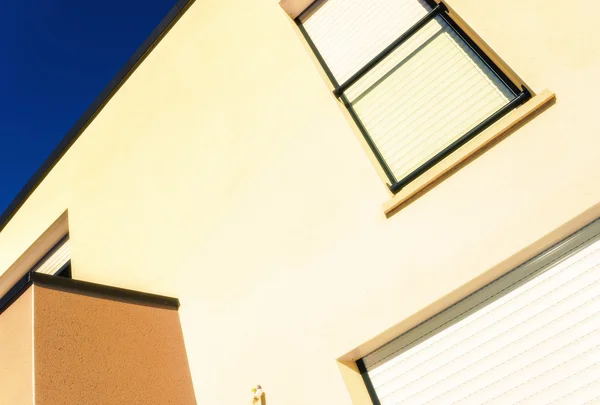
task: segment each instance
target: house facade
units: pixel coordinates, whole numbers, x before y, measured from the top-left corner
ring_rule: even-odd
[[[189,377],[197,404],[241,404],[253,401],[250,389],[260,383],[269,404],[303,405],[307,404],[594,403],[596,382],[595,315],[595,244],[600,212],[600,124],[595,99],[600,87],[600,26],[584,1],[447,0],[442,3],[412,0],[350,1],[250,0],[240,1],[180,1],[150,39],[69,134],[2,217],[0,239],[0,297],[6,296],[24,276],[43,267],[51,275],[66,269],[75,280],[178,299],[182,341],[187,357],[173,373]],[[37,363],[1,362],[0,374],[30,373]],[[59,384],[102,393],[107,389],[65,377]],[[62,324],[48,322],[42,334],[60,340]],[[0,341],[0,359],[18,355],[8,347],[21,339]],[[7,298],[1,319],[29,293]],[[41,392],[9,403],[42,403]],[[147,367],[161,367],[167,357],[159,357]],[[23,390],[38,392],[37,379]],[[118,396],[107,396],[103,403],[119,403]]]

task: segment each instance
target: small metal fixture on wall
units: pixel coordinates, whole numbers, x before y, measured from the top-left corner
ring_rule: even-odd
[[[253,398],[251,404],[252,405],[266,405],[265,396],[265,395],[262,389],[261,385],[258,385],[252,389],[253,394]]]

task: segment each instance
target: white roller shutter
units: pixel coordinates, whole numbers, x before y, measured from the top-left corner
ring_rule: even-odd
[[[342,83],[355,73],[363,66],[406,31],[417,21],[428,13],[430,9],[424,1],[414,0],[327,0],[314,5],[315,11],[306,16],[302,24],[311,38],[338,82]]]
[[[442,18],[437,16],[344,93],[385,160],[399,181],[516,97],[512,92],[468,45]],[[301,23],[338,83],[344,82],[432,9],[426,2],[417,0],[328,0],[319,5]]]
[[[67,236],[49,252],[33,269],[32,271],[47,274],[54,275],[61,271],[71,260],[71,251],[70,240]]]
[[[597,221],[572,237],[484,288],[402,336],[362,359],[374,391],[382,405],[462,404],[475,405],[550,404],[579,405],[600,403],[600,237],[600,222]]]

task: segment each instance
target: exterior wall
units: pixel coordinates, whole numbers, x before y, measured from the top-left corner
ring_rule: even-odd
[[[15,405],[33,405],[33,347],[32,289],[29,288],[15,301],[0,314],[0,403]]]
[[[50,224],[68,208],[73,251],[73,270],[75,278],[179,297],[182,325],[198,402],[236,405],[248,399],[251,386],[262,383],[269,402],[296,405],[311,403],[350,404],[350,398],[334,360],[481,275],[600,202],[600,141],[595,99],[600,90],[596,76],[600,66],[600,27],[584,1],[498,0],[447,0],[471,26],[537,93],[548,87],[558,95],[557,103],[388,220],[380,207],[389,197],[344,111],[331,95],[323,76],[292,22],[273,0],[196,1],[109,103],[0,234],[0,269],[7,269]]]
[[[92,297],[34,285],[35,292],[34,309],[35,323],[34,334],[35,356],[35,405],[68,405],[153,404],[196,405],[177,311]]]

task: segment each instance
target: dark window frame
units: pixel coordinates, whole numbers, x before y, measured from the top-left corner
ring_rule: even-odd
[[[417,22],[396,40],[387,47],[344,83],[340,84],[334,76],[316,46],[303,26],[302,21],[303,17],[312,12],[318,5],[327,0],[318,0],[314,2],[295,19],[297,26],[334,87],[333,95],[341,100],[348,111],[378,162],[389,181],[387,185],[391,192],[395,194],[446,158],[518,106],[523,104],[531,98],[531,94],[526,87],[516,85],[465,32],[451,17],[448,9],[442,1],[438,3],[433,0],[424,0],[432,9],[427,15]],[[365,75],[374,67],[437,16],[441,17],[486,65],[511,92],[514,98],[490,116],[479,123],[474,127],[414,170],[402,179],[397,179],[361,120],[344,93],[346,89]]]
[[[54,244],[52,248],[48,250],[46,254],[39,259],[34,266],[31,267],[30,272],[36,272],[40,265],[43,263],[51,256],[61,247],[64,242],[71,238],[68,233],[59,240],[59,241]],[[70,259],[53,275],[56,276],[68,278],[72,278],[71,259]]]
[[[450,305],[438,311],[421,322],[405,331],[356,361],[357,368],[367,391],[374,405],[382,405],[367,370],[364,359],[372,353],[419,328],[438,317],[443,316],[452,309],[464,304],[468,300],[479,293],[488,289],[495,284],[514,277],[512,281],[503,288],[495,292],[483,300],[467,306],[464,311],[458,313],[449,318],[442,324],[426,334],[410,342],[405,347],[410,349],[415,342],[421,342],[422,338],[427,336],[432,337],[473,313],[484,308],[524,284],[533,280],[543,274],[547,269],[551,269],[554,265],[568,259],[569,255],[578,253],[596,243],[600,242],[600,218],[596,218],[591,221],[537,253],[532,257],[511,268],[501,275]],[[513,276],[520,272],[518,277]]]
[[[44,262],[49,257],[70,237],[68,233],[57,242],[32,266],[29,269],[3,296],[0,296],[0,314],[14,302],[19,298],[21,294],[25,291],[27,286],[31,283],[33,273],[35,273],[40,264]],[[69,259],[52,277],[58,277],[72,279],[72,275],[71,260]]]

